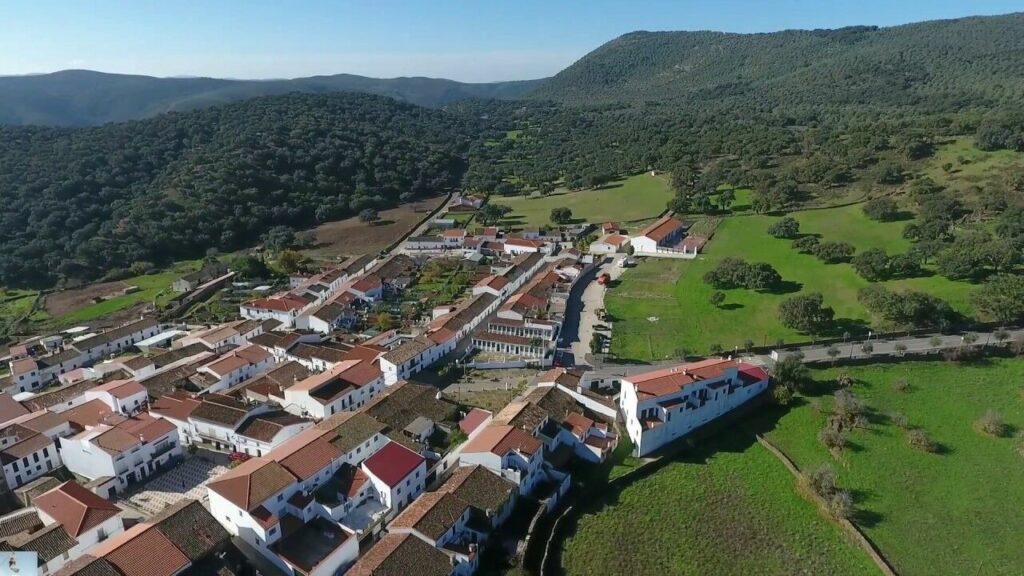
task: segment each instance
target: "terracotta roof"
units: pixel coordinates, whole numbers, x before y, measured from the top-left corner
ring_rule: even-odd
[[[0,451],[0,463],[7,464],[26,457],[47,447],[51,447],[56,450],[54,443],[49,437],[44,434],[36,433],[23,428],[24,435],[19,434],[19,439],[15,444],[8,446]]]
[[[75,538],[120,513],[120,509],[112,503],[84,488],[76,482],[66,482],[59,487],[37,497],[33,503],[37,508],[61,524],[70,535]]]
[[[569,430],[577,437],[582,439],[585,435],[595,424],[593,420],[575,412],[572,412],[563,418],[563,427]]]
[[[112,425],[122,420],[124,417],[116,413],[105,403],[102,400],[94,399],[67,410],[61,413],[70,423],[80,430],[104,424]]]
[[[150,524],[139,524],[144,528],[122,542],[112,550],[104,554],[104,558],[113,564],[126,576],[173,576],[191,564],[189,558],[163,533]],[[122,536],[130,533],[125,531]]]
[[[44,527],[34,532],[25,532],[7,539],[6,543],[16,549],[36,552],[39,563],[46,563],[66,553],[78,543],[76,539],[69,535],[60,523]]]
[[[335,475],[339,490],[349,499],[354,498],[369,479],[365,472],[360,468],[347,463],[343,463]]]
[[[473,439],[469,441],[463,450],[464,453],[489,452],[502,457],[509,452],[515,450],[529,456],[539,451],[542,446],[541,442],[522,429],[509,425],[492,425],[483,430]]]
[[[630,240],[628,237],[616,234],[612,234],[605,237],[602,242],[609,244],[613,246],[619,247],[626,243]]]
[[[364,554],[359,559],[346,574],[346,576],[450,576],[452,569],[451,561],[445,553],[411,534],[387,534]]]
[[[421,335],[404,342],[397,347],[385,353],[382,358],[395,365],[399,366],[435,346],[435,342],[429,338]]]
[[[243,304],[244,307],[282,312],[289,312],[301,309],[308,305],[312,301],[304,297],[292,294],[286,294],[286,295],[269,298],[251,300]]]
[[[641,232],[640,236],[646,237],[659,242],[680,228],[684,228],[685,224],[669,214],[661,218],[650,225]]]
[[[326,437],[320,436],[286,456],[279,458],[273,450],[270,456],[278,459],[279,464],[300,480],[311,478],[323,470],[329,467],[334,460],[341,457],[345,454],[330,443]]]
[[[103,558],[96,558],[90,554],[86,554],[67,564],[54,574],[57,576],[123,576],[123,574],[107,560]]]
[[[209,483],[207,487],[243,510],[251,511],[262,504],[262,503],[288,486],[296,482],[296,478],[282,464],[268,458],[253,458],[226,472]]]
[[[375,275],[368,275],[361,278],[352,285],[351,289],[365,294],[365,293],[381,287],[382,283],[380,278]]]
[[[197,419],[234,428],[247,416],[250,410],[244,403],[232,397],[219,394],[208,394],[203,397],[200,405],[192,412],[191,418]]]
[[[448,238],[462,238],[466,236],[466,232],[465,229],[447,229],[442,232],[442,236]]]
[[[362,466],[388,486],[396,486],[426,461],[422,456],[395,442],[389,442],[363,462]]]
[[[516,490],[516,485],[510,481],[503,478],[480,465],[458,467],[439,489],[456,495],[471,505],[485,512],[490,511],[496,512],[512,495]]]
[[[20,403],[14,400],[10,394],[2,393],[0,396],[0,424],[29,413],[28,409]],[[45,406],[39,408],[45,408]]]
[[[96,380],[83,380],[46,392],[37,395],[20,403],[30,410],[36,411],[45,409],[65,403],[83,395],[87,391],[97,386]]]
[[[38,369],[38,364],[33,358],[27,358],[15,361],[10,364],[10,370],[12,374],[16,376],[18,375],[25,374]]]
[[[272,442],[279,432],[286,427],[304,424],[312,425],[311,421],[281,410],[263,413],[249,417],[235,430],[238,435],[267,443]]]
[[[491,417],[492,413],[484,409],[473,407],[459,423],[460,430],[469,435],[487,420],[487,418]]]
[[[150,408],[150,412],[155,415],[174,419],[182,422],[187,421],[189,417],[201,404],[201,402],[192,398],[184,393],[178,392],[162,396],[155,401]]]
[[[193,562],[205,557],[219,548],[230,539],[230,535],[203,505],[199,500],[184,499],[167,507],[156,517],[149,521]]]
[[[325,438],[344,455],[364,443],[375,435],[384,432],[388,427],[385,423],[362,412],[343,412],[330,417],[317,424],[318,428],[325,431],[330,435]]]
[[[714,358],[698,362],[678,365],[636,375],[627,376],[622,379],[635,385],[638,393],[654,397],[666,395],[677,392],[685,386],[701,380],[720,377],[726,370],[736,368],[741,364],[737,361],[718,358]]]
[[[536,248],[541,248],[544,244],[544,242],[533,240],[524,239],[522,238],[513,237],[511,238],[506,238],[504,243],[507,247],[509,245],[514,246]]]
[[[62,425],[68,421],[62,414],[46,410],[34,413],[31,417],[18,421],[24,427],[37,432],[44,433]]]
[[[34,530],[43,526],[43,523],[34,509],[30,508],[26,508],[7,515],[0,518],[0,539],[5,539],[23,532]]]
[[[136,381],[132,380],[115,380],[93,388],[94,391],[100,391],[105,392],[118,399],[125,399],[138,394],[146,394],[146,388]]]

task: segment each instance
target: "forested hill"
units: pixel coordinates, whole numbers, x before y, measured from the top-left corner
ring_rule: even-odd
[[[228,250],[251,245],[273,225],[303,226],[344,217],[368,207],[382,207],[441,192],[459,183],[472,130],[467,120],[382,97],[356,94],[292,95],[265,97],[203,110],[93,128],[0,127],[0,286],[48,286],[64,278],[71,281],[96,279],[115,269],[202,256],[209,247]]]
[[[927,22],[889,28],[859,27],[830,30],[797,31],[757,34],[739,34],[712,32],[637,32],[624,35],[594,50],[532,92],[529,97],[575,104],[665,102],[695,108],[746,104],[766,110],[782,106],[784,111],[843,106],[912,106],[921,111],[954,111],[961,108],[988,107],[998,103],[1018,102],[1024,91],[1024,13],[1003,16]]]
[[[68,70],[50,74],[0,77],[0,125],[86,126],[146,118],[170,111],[188,111],[265,95],[276,95],[294,92],[316,93],[357,92],[381,95],[423,106],[435,107],[470,98],[516,98],[533,89],[541,80],[486,83],[464,83],[443,79],[416,77],[380,79],[344,74],[282,80],[232,80],[208,78],[159,78],[147,76],[110,74],[84,70]]]

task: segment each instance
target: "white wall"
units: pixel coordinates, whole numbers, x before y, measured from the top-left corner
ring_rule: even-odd
[[[15,462],[2,466],[8,487],[12,490],[48,473],[61,465],[61,459],[56,446],[51,444]]]

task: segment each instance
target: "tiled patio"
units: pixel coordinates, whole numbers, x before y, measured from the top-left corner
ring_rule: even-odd
[[[203,500],[207,497],[206,483],[227,471],[227,467],[196,457],[190,457],[180,464],[146,483],[143,488],[128,498],[131,505],[150,515],[156,515],[166,506],[174,504],[184,498]]]

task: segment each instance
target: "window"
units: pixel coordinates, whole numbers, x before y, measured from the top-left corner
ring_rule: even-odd
[[[37,463],[40,461],[38,452],[37,452],[33,454],[33,460],[36,464]]]
[[[279,494],[277,497],[277,501],[279,502],[283,501],[283,494]]]

